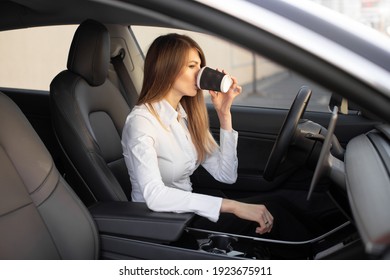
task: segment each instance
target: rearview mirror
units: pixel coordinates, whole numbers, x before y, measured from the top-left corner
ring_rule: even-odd
[[[329,104],[329,111],[330,109],[331,113],[336,105],[338,108],[338,112],[341,114],[348,115],[349,109],[348,104],[348,100],[338,95],[333,93],[330,99]]]

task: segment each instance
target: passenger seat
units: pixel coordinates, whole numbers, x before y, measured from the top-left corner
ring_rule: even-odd
[[[99,254],[99,239],[95,224],[86,208],[58,172],[51,156],[29,122],[14,102],[4,94],[0,92],[0,259],[97,259]]]

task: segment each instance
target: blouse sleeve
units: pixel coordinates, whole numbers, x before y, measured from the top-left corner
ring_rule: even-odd
[[[133,188],[140,190],[149,209],[160,212],[174,212],[179,213],[192,212],[209,219],[214,222],[218,220],[222,202],[222,198],[204,195],[169,187],[163,183],[158,164],[157,155],[155,144],[159,135],[155,135],[155,130],[151,121],[142,116],[134,116],[126,122],[122,137],[122,143],[126,165],[128,169]]]
[[[215,179],[221,182],[231,184],[235,183],[237,179],[237,171],[238,163],[237,154],[238,132],[233,130],[229,132],[221,128],[220,131],[220,144],[211,155],[210,154],[202,164],[202,165]]]

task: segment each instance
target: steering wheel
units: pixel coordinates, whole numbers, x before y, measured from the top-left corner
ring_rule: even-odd
[[[324,141],[316,167],[310,186],[307,198],[309,201],[313,192],[318,182],[324,174],[328,172],[330,168],[329,160],[330,152],[332,145],[332,139],[334,132],[338,116],[338,108],[336,105],[333,109],[331,118],[329,123],[328,128],[327,134]]]
[[[292,105],[285,119],[281,129],[272,149],[265,168],[263,175],[264,179],[271,181],[274,179],[277,170],[284,156],[287,154],[288,148],[292,140],[296,130],[299,121],[302,117],[305,111],[310,98],[312,93],[311,89],[306,86],[302,86],[296,96]]]

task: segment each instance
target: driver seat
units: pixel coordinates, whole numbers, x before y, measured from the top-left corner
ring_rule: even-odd
[[[97,259],[99,252],[99,239],[95,224],[88,211],[59,173],[51,156],[26,118],[14,102],[4,94],[0,92],[0,259]]]
[[[50,99],[54,130],[65,155],[65,165],[69,165],[70,178],[75,178],[78,184],[70,183],[83,200],[83,196],[79,192],[81,187],[94,197],[91,203],[84,201],[88,206],[96,201],[131,201],[131,183],[124,160],[121,143],[121,135],[126,118],[130,111],[130,107],[120,91],[108,78],[108,73],[110,58],[110,36],[106,26],[94,20],[86,20],[80,24],[76,31],[70,48],[67,65],[67,69],[58,74],[50,84]]]

